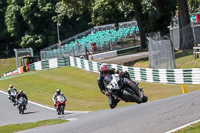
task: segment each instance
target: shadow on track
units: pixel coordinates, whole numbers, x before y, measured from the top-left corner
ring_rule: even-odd
[[[36,111],[32,112],[24,112],[24,114],[29,114],[38,113],[40,111]]]

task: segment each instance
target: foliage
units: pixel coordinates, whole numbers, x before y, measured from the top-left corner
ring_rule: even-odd
[[[4,19],[5,13],[5,9],[6,11],[7,4],[6,0],[1,0],[0,3],[0,19],[1,17],[0,22],[0,40],[4,40],[5,37],[6,39],[7,33],[6,26],[4,22],[6,20]]]
[[[144,30],[148,33],[149,32],[155,31],[157,30],[156,26],[157,27],[156,19],[157,21],[156,9],[154,5],[153,4],[152,0],[144,0],[142,3],[143,7],[143,11],[145,23],[145,27],[146,29]]]
[[[6,23],[5,30],[1,30],[0,34],[3,34],[6,30],[8,33],[1,36],[5,41],[6,39],[5,35],[8,35],[9,40],[6,40],[13,44],[17,44],[23,48],[26,47],[32,47],[33,49],[38,51],[44,48],[57,42],[57,37],[56,22],[62,23],[60,27],[60,38],[65,39],[70,36],[88,29],[88,24],[90,16],[88,13],[88,9],[83,11],[81,15],[81,13],[75,13],[74,9],[71,17],[69,12],[68,7],[72,7],[74,6],[64,4],[58,0],[54,1],[46,0],[23,0],[19,1],[15,0],[7,0],[8,4],[4,1],[4,3],[0,3],[6,10],[1,10],[0,15],[5,16],[5,20],[1,20]],[[1,47],[2,50],[6,50],[6,47]],[[8,42],[9,48],[11,48]],[[14,50],[9,50],[12,52]],[[80,8],[79,11],[82,11]],[[85,4],[82,5],[86,6]]]
[[[198,0],[188,0],[188,4],[189,12],[192,13],[200,11],[200,1]]]
[[[0,40],[1,44],[0,45],[1,45],[0,50],[0,58],[3,57],[5,57],[8,53],[4,51],[4,49],[8,49],[7,42],[9,40],[9,36],[10,36],[8,33],[7,28],[6,30],[6,26],[4,22],[5,22],[5,13],[7,5],[7,1],[5,0],[1,0],[0,3],[0,19],[1,17],[0,22]]]
[[[100,25],[104,24],[113,23],[115,22],[116,23],[125,21],[130,20],[133,16],[133,3],[128,2],[128,1],[110,0],[97,0],[93,3],[92,8],[92,24],[96,25]]]
[[[30,35],[26,34],[26,35],[22,37],[21,46],[24,47],[30,47],[34,48],[41,47],[43,43],[43,42],[45,39],[46,38],[42,35]]]
[[[158,19],[160,19],[157,13],[155,5],[154,0],[143,0],[142,4],[143,6],[143,11],[145,23],[146,31],[147,33],[152,32],[158,31],[162,29],[164,27],[166,27],[170,25],[170,21],[173,14],[171,13],[175,12],[176,8],[176,0],[163,0],[164,5],[165,9],[164,8],[165,14],[163,14],[165,18],[162,18],[165,20],[163,24],[163,22]]]
[[[8,6],[6,10],[5,18],[5,22],[7,27],[8,32],[10,33],[11,37],[19,38],[23,35],[23,31],[25,30],[22,30],[24,26],[23,23],[24,25],[23,21],[22,16],[20,13],[21,5],[14,0],[8,5]]]
[[[58,16],[53,16],[52,19],[53,21],[58,23],[62,23],[62,21],[66,15],[68,13],[66,12],[68,8],[67,9],[67,5],[62,2],[59,2],[57,3],[55,9],[56,7],[55,11],[57,15]]]
[[[136,1],[128,0],[75,0],[62,0],[64,1],[57,0],[53,1],[49,0],[2,0],[0,3],[0,17],[4,19],[0,19],[0,38],[1,44],[0,51],[3,51],[3,53],[13,53],[12,49],[16,47],[32,47],[38,51],[44,48],[57,42],[57,29],[56,23],[60,23],[60,37],[61,41],[69,37],[86,30],[95,25],[99,25],[122,22],[133,20],[135,20],[134,2],[142,2],[142,9],[143,21],[138,23],[143,23],[145,32],[154,32],[159,30],[166,26],[170,23],[171,13],[175,10],[177,5],[175,0],[163,0],[165,13],[165,23],[161,22],[154,2],[157,0],[140,0]],[[190,12],[196,12],[199,8],[200,0],[188,0]]]

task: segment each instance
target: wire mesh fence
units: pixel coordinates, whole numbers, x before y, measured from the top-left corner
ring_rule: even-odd
[[[153,33],[147,34],[148,38],[148,42],[149,60],[149,68],[160,69],[172,69],[176,68],[175,65],[174,49],[169,36],[170,35],[160,36],[159,32],[157,33]]]
[[[193,46],[197,46],[200,42],[200,24],[198,23],[192,22],[191,24],[181,28],[181,29],[178,27],[170,27],[170,37],[172,41],[172,45],[173,44],[175,49],[177,50],[187,48],[192,48]]]

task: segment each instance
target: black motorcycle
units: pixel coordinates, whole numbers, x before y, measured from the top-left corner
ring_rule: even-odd
[[[113,75],[108,75],[104,78],[103,82],[104,82],[105,87],[109,93],[111,95],[116,99],[122,100],[126,102],[135,102],[139,104],[142,103],[147,102],[148,98],[144,93],[142,89],[138,87],[138,83],[135,83],[128,78],[126,77],[121,77],[117,74],[111,74]]]
[[[26,108],[27,101],[26,101],[25,97],[20,97],[18,101],[18,106],[19,112],[20,114],[24,114],[24,112]]]

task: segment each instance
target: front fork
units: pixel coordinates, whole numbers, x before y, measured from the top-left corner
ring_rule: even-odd
[[[126,87],[126,85],[130,87],[136,94],[138,97],[141,97],[141,93],[142,93],[140,88],[138,87],[138,83],[136,83],[130,79],[128,78],[123,78],[122,81],[123,85],[125,85]]]

